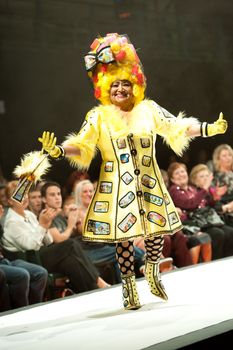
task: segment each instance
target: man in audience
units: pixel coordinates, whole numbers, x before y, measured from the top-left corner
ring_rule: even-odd
[[[62,210],[53,221],[50,231],[55,241],[59,242],[75,236],[78,218],[77,215],[81,211],[77,211],[77,205],[73,202],[65,206],[66,200],[62,203],[61,189],[60,185],[55,182],[47,182],[41,187],[42,200],[46,208],[52,208],[56,210]],[[115,247],[112,245],[97,243],[84,244],[80,235],[79,234],[80,239],[73,239],[77,242],[94,264],[99,267],[100,265],[103,267],[111,264],[113,268],[113,273],[115,276],[115,283],[121,283],[120,273],[116,258]],[[139,275],[143,273],[144,261],[144,252],[140,249],[136,247],[135,256],[135,260]],[[94,186],[89,180],[83,180],[79,182],[87,181]]]
[[[42,200],[41,195],[40,188],[35,186],[32,186],[28,194],[28,199],[29,203],[28,205],[28,209],[35,214],[38,219],[40,213],[42,209]]]

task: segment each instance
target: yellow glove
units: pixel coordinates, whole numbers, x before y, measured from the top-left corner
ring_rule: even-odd
[[[209,124],[205,122],[201,124],[201,136],[205,137],[212,136],[219,134],[224,134],[226,131],[228,127],[228,123],[227,122],[224,118],[222,111],[219,115],[219,116],[218,120],[213,123]]]
[[[56,143],[57,139],[54,135],[54,133],[52,133],[44,131],[42,137],[38,138],[39,142],[43,143],[42,144],[42,151],[44,151],[49,154],[52,158],[56,158],[56,159],[61,157],[64,156],[64,151],[62,147],[60,146],[56,146]]]

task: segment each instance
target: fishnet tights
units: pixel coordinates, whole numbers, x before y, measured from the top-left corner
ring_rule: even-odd
[[[162,252],[164,242],[164,238],[161,234],[161,236],[157,236],[150,239],[146,239],[145,242],[146,254],[146,258],[151,261],[154,262],[158,263],[160,259]]]
[[[125,275],[125,274],[129,274],[134,272],[134,251],[133,242],[129,241],[125,241],[127,242],[118,242],[116,246],[116,256],[121,273]]]
[[[116,246],[116,256],[121,273],[125,275],[125,274],[129,274],[134,272],[134,249],[133,242],[129,241],[124,241],[126,242],[118,242]],[[145,242],[146,254],[146,258],[151,261],[157,263],[159,262],[162,252],[164,242],[164,238],[161,234],[161,236],[157,236],[150,239],[146,239]]]

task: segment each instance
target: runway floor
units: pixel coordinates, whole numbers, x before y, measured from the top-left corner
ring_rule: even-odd
[[[232,348],[232,343],[227,347],[226,341],[233,338],[233,257],[204,264],[199,264],[189,268],[179,269],[163,274],[162,279],[169,297],[169,301],[164,301],[152,295],[144,278],[137,280],[140,301],[143,305],[141,309],[134,311],[127,311],[122,308],[121,285],[116,285],[109,288],[64,298],[30,307],[20,309],[14,312],[2,313],[0,319],[0,349],[35,350],[59,349],[72,350],[102,350],[109,349],[114,350],[125,349],[129,350],[148,349],[157,349],[161,350],[174,349],[203,349],[208,340],[225,342],[221,348],[228,349]],[[202,343],[203,347],[194,347]]]

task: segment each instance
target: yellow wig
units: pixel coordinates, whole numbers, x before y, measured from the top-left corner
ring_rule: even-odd
[[[105,37],[96,38],[90,46],[91,50],[84,58],[89,77],[91,78],[94,88],[94,94],[97,99],[100,100],[103,105],[107,105],[111,104],[109,93],[112,83],[117,80],[127,80],[131,82],[133,86],[133,93],[136,105],[144,99],[144,93],[146,86],[146,80],[143,69],[134,47],[130,42],[128,37],[125,35],[120,35],[116,33],[106,34]]]

